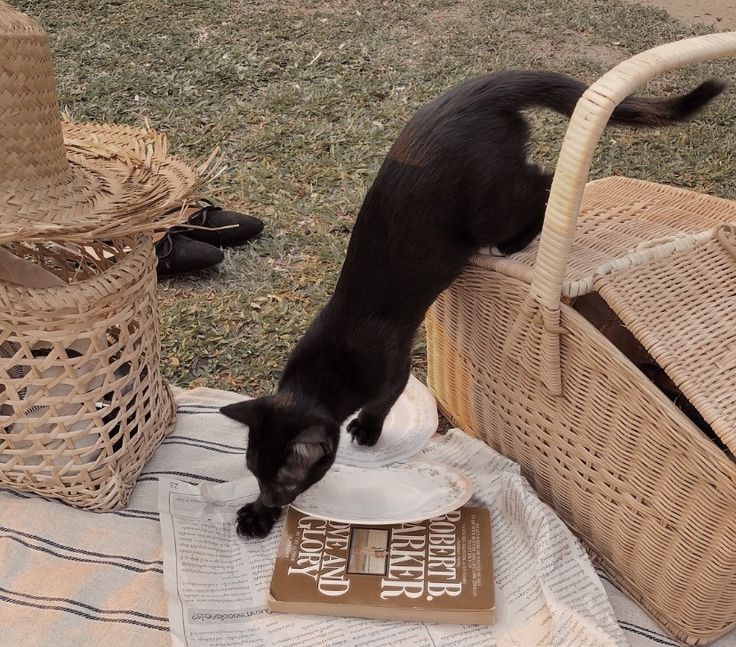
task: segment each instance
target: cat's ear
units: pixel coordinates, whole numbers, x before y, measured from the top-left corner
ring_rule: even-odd
[[[303,464],[312,465],[335,451],[335,439],[329,428],[323,425],[314,425],[303,430],[289,443],[289,453],[296,461]]]
[[[263,419],[263,403],[261,398],[257,398],[235,403],[223,407],[219,410],[222,414],[246,425],[252,430],[261,426]]]

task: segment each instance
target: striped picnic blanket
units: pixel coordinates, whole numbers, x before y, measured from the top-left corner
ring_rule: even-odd
[[[145,468],[126,510],[95,514],[30,495],[0,489],[0,644],[4,647],[80,647],[104,645],[169,646],[171,642],[164,589],[162,551],[157,506],[159,477],[171,477],[186,481],[218,483],[243,477],[246,434],[241,426],[217,413],[220,406],[243,398],[236,394],[204,389],[188,391],[177,390],[178,417],[176,427]],[[634,646],[677,645],[599,572],[624,636]],[[718,647],[736,647],[734,634],[717,642]]]

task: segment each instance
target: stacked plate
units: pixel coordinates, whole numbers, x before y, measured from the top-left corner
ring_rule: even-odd
[[[412,458],[424,448],[438,428],[438,417],[435,399],[425,386],[411,375],[403,393],[387,416],[380,438],[374,447],[360,446],[351,442],[347,429],[350,419],[344,424],[335,463],[322,480],[300,495],[291,505],[298,510],[316,517],[343,523],[385,525],[420,521],[442,515],[463,506],[472,496],[472,485],[467,477],[453,468],[443,464]]]

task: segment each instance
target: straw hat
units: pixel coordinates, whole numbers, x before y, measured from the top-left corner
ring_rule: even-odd
[[[130,234],[167,226],[181,219],[180,208],[197,183],[199,172],[167,153],[167,143],[164,136],[149,129],[104,124],[74,123],[62,118],[59,110],[50,51],[46,35],[37,22],[0,1],[0,242],[49,239],[84,240]]]

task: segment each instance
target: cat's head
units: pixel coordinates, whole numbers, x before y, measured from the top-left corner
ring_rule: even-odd
[[[334,461],[339,439],[339,426],[334,420],[306,404],[281,393],[224,406],[221,410],[223,414],[248,426],[247,467],[258,479],[263,504],[272,507],[279,507],[289,504],[300,494],[322,478]]]

